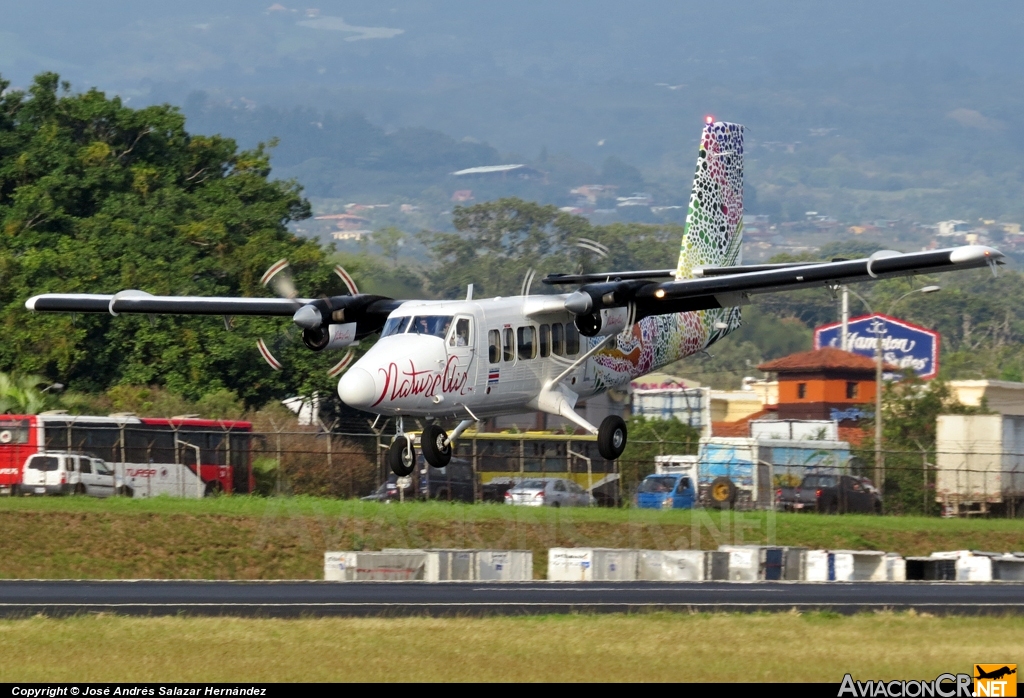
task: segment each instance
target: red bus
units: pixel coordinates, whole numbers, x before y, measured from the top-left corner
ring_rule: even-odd
[[[29,455],[42,452],[63,452],[84,453],[106,461],[113,469],[122,493],[139,498],[165,494],[173,496],[196,497],[219,493],[251,493],[255,487],[251,457],[252,424],[248,422],[198,419],[182,417],[167,419],[126,416],[81,416],[53,413],[37,415],[0,415],[0,493],[15,494],[22,479],[22,468]]]

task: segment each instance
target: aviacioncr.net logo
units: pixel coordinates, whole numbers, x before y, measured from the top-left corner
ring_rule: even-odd
[[[961,674],[943,673],[931,681],[911,680],[893,680],[888,682],[879,680],[857,681],[849,674],[845,674],[837,697],[850,696],[856,698],[874,698],[883,696],[893,698],[970,698],[974,696],[971,674]]]

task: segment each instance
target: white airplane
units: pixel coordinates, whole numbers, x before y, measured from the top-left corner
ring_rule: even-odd
[[[1004,256],[996,249],[978,245],[910,253],[879,251],[868,258],[827,262],[741,266],[743,166],[743,126],[708,119],[703,129],[680,255],[675,269],[547,276],[545,285],[576,287],[569,293],[473,299],[471,286],[464,300],[399,300],[359,293],[343,269],[337,269],[352,294],[327,298],[268,298],[155,296],[135,289],[110,295],[44,294],[29,299],[25,306],[32,311],[215,315],[289,316],[302,330],[303,343],[313,351],[344,349],[379,331],[380,338],[338,381],[339,397],[351,407],[396,418],[397,433],[388,453],[389,466],[399,475],[408,475],[414,467],[414,445],[404,426],[405,415],[429,420],[420,440],[425,460],[441,468],[451,459],[453,442],[478,419],[532,409],[563,417],[596,435],[601,456],[618,459],[627,444],[627,428],[621,417],[609,416],[597,427],[575,412],[576,401],[619,386],[677,360],[701,352],[741,324],[740,307],[756,294],[814,287],[836,290],[839,285],[884,278],[991,266],[993,273]],[[269,269],[263,281],[269,283],[287,265],[283,260]],[[261,354],[275,369],[282,367],[260,341]],[[334,376],[345,369],[353,356],[350,352],[331,370]],[[441,420],[459,421],[451,435],[440,424]]]

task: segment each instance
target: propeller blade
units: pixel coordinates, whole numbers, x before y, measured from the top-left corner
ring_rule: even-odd
[[[287,259],[281,259],[271,265],[261,278],[261,284],[265,286],[269,286],[279,297],[291,299],[295,299],[298,295],[293,278],[289,269],[290,265]]]
[[[336,265],[334,268],[334,272],[339,276],[349,291],[350,295],[358,295],[359,291],[353,279],[341,265]]]
[[[339,362],[328,371],[328,376],[332,378],[336,377],[345,371],[355,357],[355,352],[351,349],[349,349]]]
[[[524,296],[528,295],[531,286],[535,277],[535,271],[533,268],[529,268],[522,284],[521,291],[521,295]]]
[[[283,365],[273,355],[262,338],[259,338],[257,342],[258,349],[261,355],[266,362],[273,370],[278,371],[282,369]]]

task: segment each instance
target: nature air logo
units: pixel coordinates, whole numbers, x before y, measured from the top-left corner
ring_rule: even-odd
[[[975,689],[972,695],[979,698],[994,696],[1004,697],[1017,696],[1017,664],[975,664],[973,677]]]

